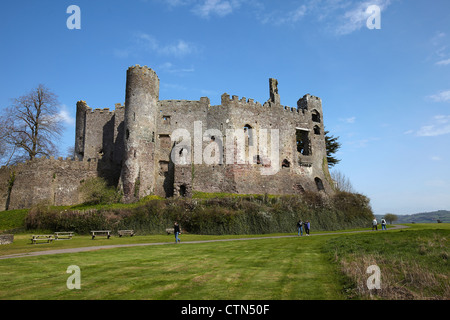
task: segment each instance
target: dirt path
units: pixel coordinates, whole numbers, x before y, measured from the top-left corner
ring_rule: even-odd
[[[148,243],[113,245],[95,246],[74,248],[60,249],[15,254],[0,256],[0,260],[6,259],[38,256],[45,255],[50,255],[70,253],[75,253],[92,251],[104,249],[121,248],[127,247],[148,246],[171,245],[175,243],[171,242],[157,242],[155,243]],[[298,237],[297,235],[287,235],[285,236],[273,236],[246,238],[237,238],[227,239],[211,240],[189,241],[183,241],[182,244],[193,244],[217,242],[242,241],[283,238]],[[338,232],[318,233],[314,233],[309,236],[316,236],[357,233],[374,232],[371,230],[363,230],[359,231]],[[387,230],[387,231],[398,229],[408,228],[407,226],[399,225],[395,225]]]

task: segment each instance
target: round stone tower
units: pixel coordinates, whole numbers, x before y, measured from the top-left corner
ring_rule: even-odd
[[[151,69],[146,66],[142,67],[138,65],[128,68],[127,73],[124,124],[124,145],[125,149],[121,174],[121,185],[124,195],[125,202],[132,202],[138,199],[146,196],[152,193],[154,189],[155,179],[155,162],[154,157],[157,105],[159,98],[159,79],[156,73]]]

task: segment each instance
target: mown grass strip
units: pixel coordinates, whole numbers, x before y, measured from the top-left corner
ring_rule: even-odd
[[[324,239],[319,237],[270,239],[253,241],[237,241],[214,243],[190,244],[125,248],[54,256],[43,256],[0,261],[0,299],[193,299],[233,300],[245,299],[282,300],[297,299],[342,299],[333,266],[327,262],[326,255],[321,252]],[[69,265],[78,265],[81,270],[81,290],[69,290],[66,286],[67,277],[66,270]],[[9,267],[14,263],[14,268]]]

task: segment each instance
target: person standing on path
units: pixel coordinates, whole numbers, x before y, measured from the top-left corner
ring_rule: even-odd
[[[385,221],[384,216],[381,220],[382,230],[387,230],[386,225],[386,219]]]
[[[310,223],[308,219],[305,223],[305,228],[306,236],[309,236],[310,228]]]
[[[176,243],[181,242],[181,241],[178,236],[181,232],[180,233],[180,228],[177,222],[175,222],[174,225],[175,242]]]
[[[302,236],[303,234],[303,223],[301,219],[300,219],[297,224],[298,232],[298,236]]]
[[[372,222],[372,231],[375,230],[377,231],[377,221],[375,217]]]

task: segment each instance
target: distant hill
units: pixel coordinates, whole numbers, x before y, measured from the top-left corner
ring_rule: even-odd
[[[418,213],[409,215],[403,215],[397,214],[398,220],[394,223],[437,223],[437,219],[445,223],[450,223],[450,211],[446,210],[438,210],[438,211]],[[383,215],[376,215],[377,220],[380,221]]]

